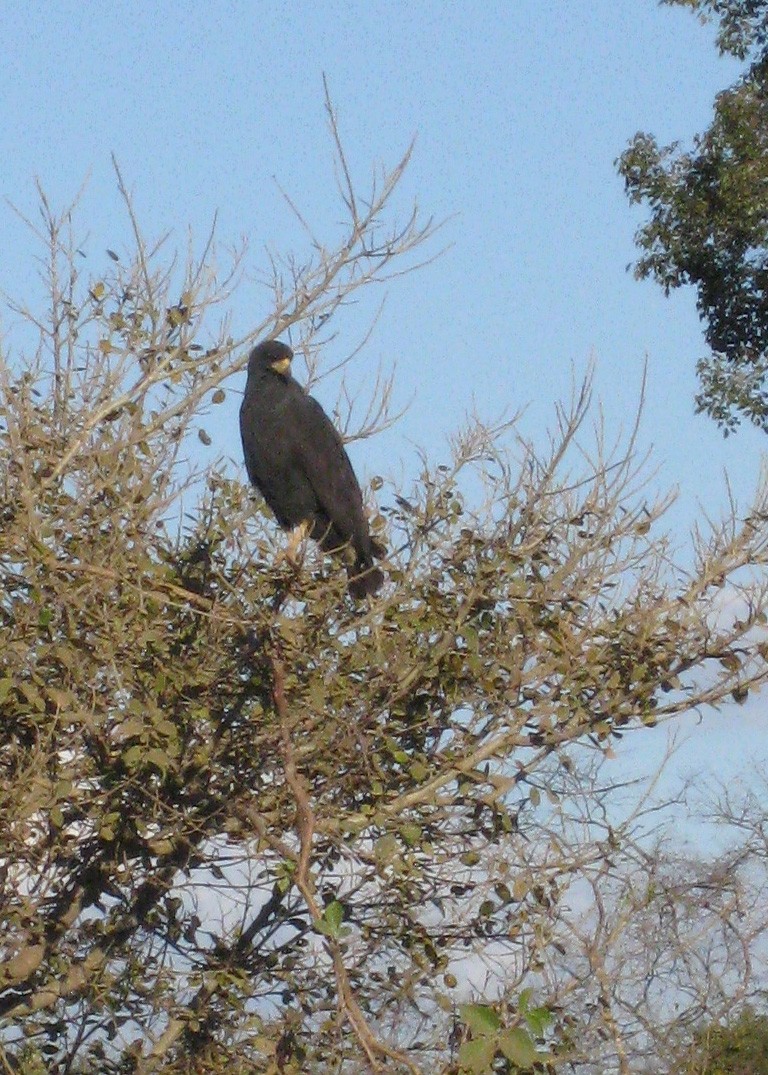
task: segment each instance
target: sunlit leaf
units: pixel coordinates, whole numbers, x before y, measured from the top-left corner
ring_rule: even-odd
[[[500,1049],[509,1061],[523,1068],[529,1068],[540,1058],[535,1045],[526,1031],[520,1027],[502,1031],[498,1037],[498,1044]]]
[[[493,1033],[501,1027],[501,1021],[499,1015],[493,1008],[479,1004],[462,1004],[459,1008],[460,1017],[475,1035]]]

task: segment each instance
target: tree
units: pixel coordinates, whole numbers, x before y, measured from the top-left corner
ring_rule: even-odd
[[[690,284],[697,290],[697,305],[711,354],[697,363],[701,388],[696,398],[697,409],[711,415],[728,435],[744,417],[768,431],[768,109],[768,5],[754,0],[662,0],[687,7],[719,22],[718,43],[720,50],[751,61],[741,80],[716,97],[712,125],[694,140],[693,150],[683,150],[678,142],[662,147],[651,134],[638,133],[617,162],[631,202],[647,205],[651,218],[639,228],[635,239],[642,254],[634,268],[637,278],[654,278],[666,291]]]
[[[707,1027],[699,1031],[683,1065],[675,1069],[686,1075],[766,1075],[768,1071],[768,1017],[756,1013],[749,1008],[745,1008],[736,1020],[725,1026],[716,1025]]]
[[[768,933],[764,774],[747,774],[731,787],[712,787],[699,774],[680,788],[658,796],[657,783],[669,774],[665,758],[654,777],[638,780],[634,789],[618,788],[610,780],[608,763],[599,765],[591,780],[583,770],[561,801],[562,821],[545,823],[551,840],[556,833],[559,846],[577,847],[577,828],[587,826],[593,834],[591,842],[584,840],[578,882],[571,887],[560,884],[541,971],[547,982],[546,994],[568,1018],[559,1052],[569,1075],[600,1075],[607,1070],[627,1075],[692,1075],[692,1028],[733,1023],[734,1013],[751,1004],[763,1009],[766,985],[765,940]],[[687,819],[687,847],[681,841],[681,818]]]
[[[751,511],[696,535],[694,568],[674,567],[662,520],[669,500],[651,501],[632,439],[611,453],[586,432],[588,385],[557,410],[550,443],[529,445],[510,422],[493,427],[471,418],[444,459],[423,459],[412,490],[378,489],[390,556],[387,586],[365,607],[345,596],[345,580],[310,541],[284,539],[228,463],[193,463],[209,408],[226,404],[229,377],[242,379],[249,343],[294,328],[296,350],[313,356],[354,292],[407,267],[435,230],[410,212],[403,226],[389,222],[404,161],[363,193],[354,187],[331,112],[346,229],[333,245],[312,234],[307,255],[270,263],[270,311],[247,338],[233,341],[211,318],[220,303],[232,303],[236,276],[218,277],[210,244],[180,272],[173,257],[144,238],[121,180],[136,247],[84,271],[73,209],[57,215],[41,195],[49,306],[43,314],[17,304],[40,336],[34,352],[4,349],[0,363],[0,919],[0,1061],[7,1070],[94,1072],[518,1072],[576,1055],[588,1032],[567,1010],[573,984],[549,975],[558,951],[557,915],[575,884],[609,876],[632,825],[613,827],[584,759],[607,755],[616,738],[759,689],[768,677],[768,650],[760,631],[768,613],[768,489],[761,488]],[[592,1030],[617,1035],[601,975],[587,974],[581,996]],[[586,796],[595,812],[581,825],[571,809]],[[472,972],[490,963],[495,970],[483,989]],[[623,1070],[618,1045],[602,1070]]]

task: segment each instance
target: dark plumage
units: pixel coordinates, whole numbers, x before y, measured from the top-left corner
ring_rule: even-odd
[[[354,568],[350,570],[349,591],[356,597],[376,593],[383,581],[383,573],[373,564],[385,551],[371,537],[364,511],[361,491],[340,436],[320,405],[308,395],[289,373],[293,351],[281,341],[268,340],[255,347],[249,357],[247,383],[240,411],[240,427],[246,467],[251,482],[259,489],[284,530],[307,522],[311,536],[328,552],[337,552],[349,544],[356,554]]]

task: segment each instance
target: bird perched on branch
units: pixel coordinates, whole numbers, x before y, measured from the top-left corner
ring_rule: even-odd
[[[305,522],[311,535],[325,551],[338,553],[348,546],[354,551],[355,563],[349,566],[349,591],[355,598],[376,593],[384,579],[382,571],[374,565],[374,559],[384,555],[385,549],[371,537],[359,485],[339,433],[316,400],[308,395],[290,373],[293,351],[278,340],[266,340],[254,348],[249,357],[247,383],[240,411],[240,426],[245,462],[250,481],[263,495],[281,527],[288,530]]]

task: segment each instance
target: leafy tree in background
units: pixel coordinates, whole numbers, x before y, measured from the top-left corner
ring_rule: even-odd
[[[749,62],[740,81],[717,96],[711,126],[695,139],[692,150],[683,150],[678,142],[662,147],[651,134],[638,133],[617,163],[631,201],[648,206],[651,218],[637,231],[636,242],[642,253],[634,269],[638,278],[654,278],[666,291],[689,284],[697,289],[697,303],[711,354],[697,363],[701,388],[696,398],[697,408],[713,417],[728,435],[744,417],[768,432],[768,54],[768,5],[762,0],[662,0],[666,3],[686,7],[717,23],[719,49]]]
[[[768,1017],[757,1013],[746,1007],[737,1018],[724,1026],[716,1025],[705,1028],[698,1032],[694,1043],[687,1056],[681,1059],[676,1070],[682,1075],[768,1075]]]
[[[639,1035],[661,1042],[678,1007],[648,1007],[660,976],[707,1013],[718,981],[709,931],[684,928],[697,910],[710,915],[739,959],[746,952],[736,865],[695,904],[692,867],[666,877],[638,835],[639,811],[617,817],[609,783],[595,766],[621,735],[746,697],[768,680],[768,650],[762,629],[768,615],[768,488],[759,490],[752,511],[697,533],[693,569],[675,567],[662,519],[669,501],[651,501],[632,441],[611,451],[587,429],[588,387],[556,411],[549,443],[529,445],[510,423],[494,428],[472,419],[443,457],[423,459],[412,490],[377,490],[389,549],[388,584],[370,604],[350,601],[342,574],[310,543],[281,536],[244,484],[245,474],[223,462],[195,465],[210,408],[225,406],[231,377],[239,391],[251,340],[291,330],[296,351],[317,359],[323,336],[360,290],[408,267],[435,230],[412,212],[396,224],[393,201],[408,157],[361,193],[352,181],[331,113],[345,226],[333,242],[311,234],[306,253],[268,264],[265,315],[249,336],[233,341],[215,315],[243,275],[224,273],[210,243],[184,266],[144,237],[121,181],[135,245],[89,265],[74,234],[75,211],[54,214],[43,194],[34,230],[47,247],[44,310],[15,305],[36,335],[0,354],[0,1059],[3,1070],[97,1073],[404,1072],[444,1075],[540,1069],[561,1059],[572,1071],[631,1072]]]

